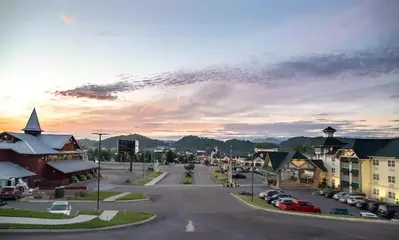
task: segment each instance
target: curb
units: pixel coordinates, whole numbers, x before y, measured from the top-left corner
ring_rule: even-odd
[[[168,173],[169,172],[163,172],[161,175],[156,178],[152,180],[143,186],[152,186],[156,184],[164,178]]]
[[[0,229],[0,233],[65,233],[86,232],[91,232],[109,230],[117,229],[134,226],[141,225],[149,222],[154,220],[157,216],[155,213],[154,216],[139,222],[121,225],[105,227],[101,228],[83,229],[18,229],[20,230],[14,229]]]
[[[145,194],[143,195],[147,198],[143,199],[139,199],[127,200],[118,200],[112,201],[117,203],[119,202],[122,203],[130,202],[134,202],[147,201],[151,199]]]
[[[234,194],[230,193],[232,196],[241,202],[250,207],[260,210],[277,213],[289,215],[302,216],[307,217],[320,218],[334,220],[340,220],[356,222],[378,223],[381,224],[396,224],[393,222],[381,220],[374,220],[364,219],[358,218],[360,219],[354,218],[336,217],[332,217],[324,215],[316,215],[303,213],[293,212],[283,211],[271,209],[268,209],[256,206],[245,201],[241,199]]]

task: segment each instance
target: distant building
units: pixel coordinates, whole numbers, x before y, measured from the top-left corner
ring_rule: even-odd
[[[21,178],[28,182],[31,187],[39,186],[53,186],[68,185],[70,177],[77,175],[96,171],[98,165],[93,162],[84,160],[86,155],[79,145],[73,135],[49,134],[42,134],[43,130],[41,129],[35,108],[33,110],[30,117],[22,133],[8,132],[4,132],[0,133],[0,163],[2,163],[0,170],[0,179]]]
[[[277,152],[278,150],[278,148],[272,148],[268,149],[260,148],[254,148],[254,151],[255,153],[260,152]]]

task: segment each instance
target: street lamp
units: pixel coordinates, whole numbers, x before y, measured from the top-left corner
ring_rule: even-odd
[[[251,198],[253,203],[254,199],[254,170],[253,172],[254,168],[254,164],[255,166],[254,161],[254,154],[252,154],[252,176],[251,191]]]
[[[91,133],[94,135],[98,135],[99,137],[98,161],[98,166],[97,183],[98,187],[97,192],[97,208],[98,212],[100,210],[99,208],[100,190],[100,170],[101,164],[100,166],[101,158],[101,144],[102,136],[104,135],[108,135],[108,133]]]

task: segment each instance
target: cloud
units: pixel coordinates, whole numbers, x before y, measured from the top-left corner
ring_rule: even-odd
[[[130,91],[133,87],[132,85],[126,82],[117,82],[115,83],[102,85],[94,84],[88,84],[68,90],[59,90],[54,92],[54,95],[59,96],[65,96],[79,98],[87,98],[101,100],[115,100],[118,98],[114,94],[119,92],[123,92]]]
[[[286,84],[292,84],[292,80],[297,80],[303,82],[316,82],[323,79],[348,81],[346,79],[354,77],[366,77],[375,78],[390,74],[395,74],[399,72],[399,47],[389,47],[370,50],[348,52],[344,53],[328,54],[311,56],[292,59],[272,65],[268,64],[260,64],[218,67],[193,70],[180,70],[172,72],[168,72],[145,78],[137,78],[133,77],[129,74],[120,74],[116,76],[120,80],[113,84],[99,85],[89,84],[69,90],[57,91],[55,95],[60,95],[81,98],[90,98],[104,100],[113,100],[117,99],[117,93],[123,92],[134,91],[149,88],[160,88],[175,87],[205,82],[226,83],[230,85],[239,83],[254,84],[258,84],[271,89]]]
[[[77,23],[77,21],[76,17],[66,14],[68,13],[62,12],[60,15],[60,19],[66,23],[69,24],[73,25]]]

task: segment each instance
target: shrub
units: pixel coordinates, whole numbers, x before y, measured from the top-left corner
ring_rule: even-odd
[[[83,191],[78,191],[80,192],[76,192],[74,195],[75,198],[84,197],[88,196],[88,194],[87,193]]]
[[[186,172],[185,178],[186,177],[192,178],[192,176],[191,172]]]
[[[165,165],[169,165],[169,162],[165,162]]]
[[[82,174],[80,175],[79,176],[79,180],[82,181],[83,181],[87,180],[86,176]]]
[[[131,181],[131,179],[127,177],[125,180],[126,183],[130,183]]]
[[[101,174],[101,171],[98,176],[100,177],[104,176]]]
[[[152,167],[148,167],[147,170],[153,172],[154,172],[154,168]]]
[[[91,173],[87,173],[86,176],[87,179],[93,179],[93,175]]]
[[[71,176],[70,179],[70,183],[78,183],[79,181],[79,179],[75,176]]]
[[[92,174],[94,178],[97,178],[98,176],[97,172],[95,172]]]

